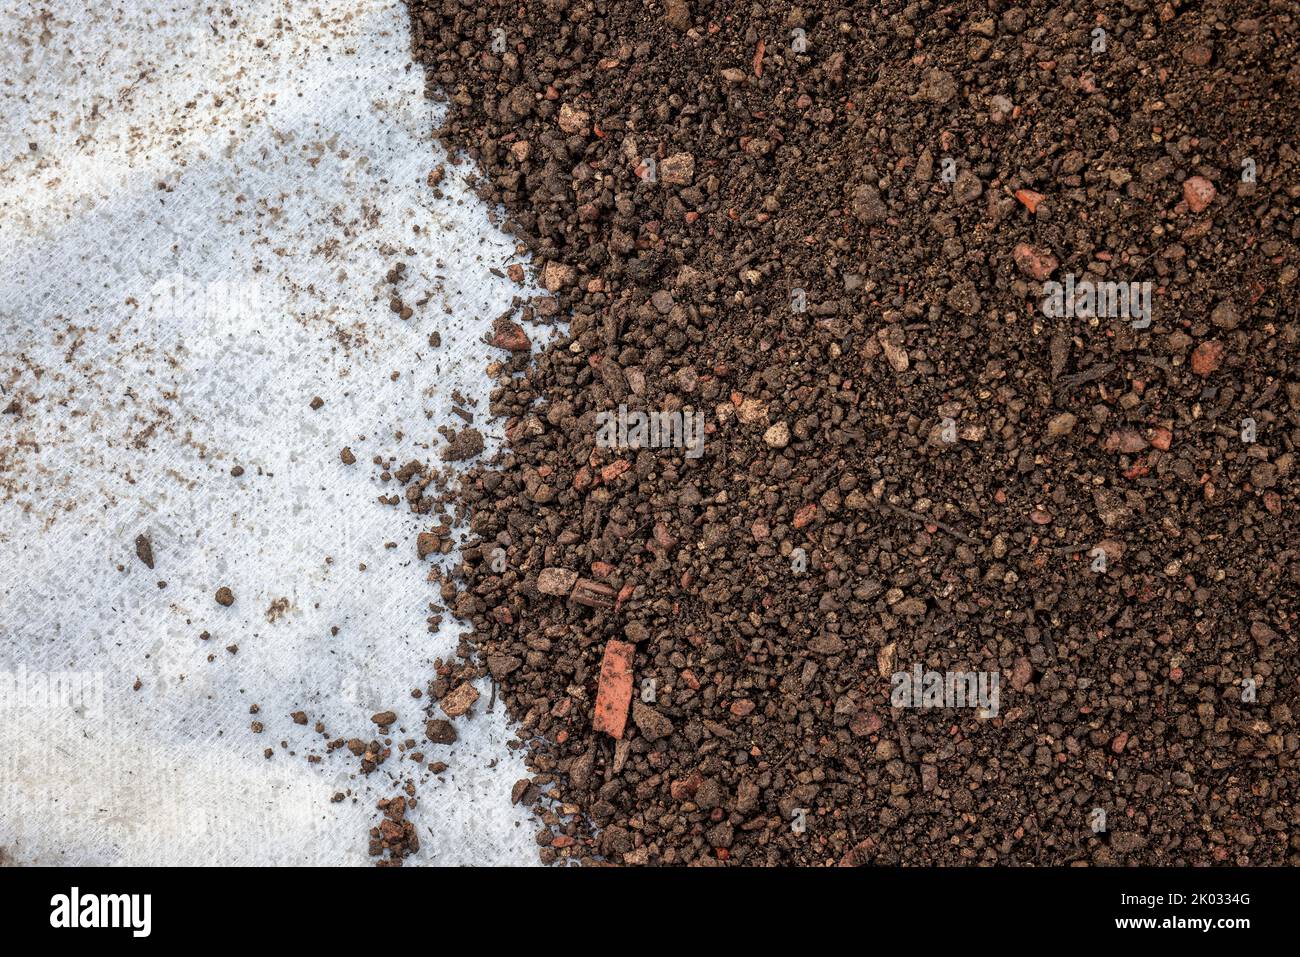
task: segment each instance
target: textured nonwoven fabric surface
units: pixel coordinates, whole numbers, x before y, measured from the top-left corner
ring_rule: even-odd
[[[21,864],[364,864],[377,801],[413,783],[419,805],[409,814],[423,847],[409,863],[534,863],[536,822],[509,801],[512,784],[527,774],[500,702],[489,712],[489,687],[452,746],[424,741],[425,699],[411,696],[455,650],[457,627],[448,614],[436,635],[425,624],[438,593],[412,544],[425,519],[378,499],[402,493],[371,461],[376,456],[439,461],[439,426],[465,424],[450,412],[457,390],[494,451],[501,425],[487,420],[486,329],[524,290],[500,276],[517,251],[465,184],[472,167],[446,159],[430,138],[437,111],[411,58],[406,8],[397,0],[250,0],[233,4],[9,0],[0,11],[0,256],[0,741],[0,860]],[[367,778],[346,748],[326,753],[327,738],[379,737],[370,715],[394,710],[393,755]],[[397,289],[415,313],[404,321],[390,310],[387,272],[399,261],[408,265]],[[440,199],[425,181],[438,164],[448,163]],[[136,554],[138,535],[152,542],[152,570]],[[220,585],[236,595],[229,608],[213,600]],[[397,746],[415,738],[423,763]]]

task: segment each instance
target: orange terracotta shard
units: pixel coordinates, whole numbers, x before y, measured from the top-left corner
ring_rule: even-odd
[[[1022,189],[1015,192],[1015,198],[1024,205],[1031,214],[1035,213],[1038,206],[1045,198],[1043,195],[1035,191],[1026,189]]]
[[[622,738],[633,690],[632,664],[635,647],[632,643],[611,639],[606,646],[602,662],[597,694],[593,727],[597,731],[603,731],[618,739]]]

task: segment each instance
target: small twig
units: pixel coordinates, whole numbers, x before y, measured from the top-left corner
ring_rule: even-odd
[[[924,524],[932,525],[966,544],[974,544],[974,540],[962,532],[938,520],[882,500],[878,504],[886,509]]]
[[[1113,363],[1099,363],[1082,372],[1060,379],[1055,387],[1057,391],[1068,389],[1103,377],[1118,367]]]

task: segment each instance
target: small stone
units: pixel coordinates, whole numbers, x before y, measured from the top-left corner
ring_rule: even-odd
[[[1063,412],[1049,420],[1047,428],[1048,437],[1059,438],[1071,433],[1077,424],[1077,418],[1073,413]]]
[[[670,794],[674,800],[683,801],[692,799],[698,791],[702,782],[702,776],[697,772],[687,777],[672,782],[670,786]]]
[[[906,349],[895,338],[895,334],[901,339],[901,333],[894,332],[888,329],[880,329],[877,335],[877,339],[889,365],[897,374],[906,371],[910,364],[910,358]]]
[[[428,532],[422,532],[417,535],[417,555],[422,560],[440,549],[441,541],[435,534]]]
[[[911,596],[903,599],[893,606],[893,611],[897,614],[912,618],[921,618],[926,614],[927,608],[926,602],[922,599],[915,596]]]
[[[500,317],[494,322],[493,331],[492,345],[513,352],[526,352],[531,350],[531,342],[526,332],[516,323],[505,317]]]
[[[146,536],[142,534],[135,539],[135,548],[138,559],[148,568],[152,570],[155,566],[153,554],[150,539]]]
[[[695,168],[695,160],[692,154],[686,153],[677,153],[669,156],[660,163],[658,169],[658,174],[661,181],[667,185],[688,186],[693,182]]]
[[[760,424],[766,421],[768,417],[767,405],[758,399],[747,398],[742,400],[736,411],[736,415],[742,423],[749,425]]]
[[[1035,213],[1038,206],[1045,198],[1042,194],[1032,190],[1022,189],[1015,192],[1015,198],[1024,205],[1031,214]]]
[[[1278,474],[1277,466],[1270,462],[1261,462],[1251,468],[1251,483],[1258,489],[1267,489],[1276,485]]]
[[[479,692],[471,683],[464,682],[444,697],[440,703],[440,707],[447,716],[453,718],[463,716],[471,709],[480,696]]]
[[[776,448],[784,448],[789,444],[790,434],[788,426],[785,422],[777,422],[768,428],[765,432],[763,437],[765,442],[769,447]]]
[[[968,169],[963,169],[958,175],[953,188],[953,197],[959,204],[967,204],[979,198],[983,192],[983,183],[975,173]]]
[[[1191,359],[1192,370],[1196,375],[1208,376],[1218,369],[1222,363],[1224,348],[1223,344],[1215,339],[1201,343],[1193,352]]]
[[[1013,261],[1022,274],[1039,281],[1044,281],[1057,269],[1059,262],[1049,250],[1037,248],[1023,242],[1016,245],[1012,250]]]
[[[1102,443],[1103,450],[1110,453],[1133,454],[1144,450],[1147,446],[1147,440],[1134,429],[1121,429],[1110,433]]]
[[[486,658],[489,670],[493,677],[499,681],[503,679],[522,665],[522,659],[516,656],[500,654],[488,654]]]
[[[573,267],[554,261],[548,261],[542,269],[542,283],[548,292],[558,292],[575,282],[575,272]]]
[[[218,604],[228,607],[234,603],[235,597],[233,593],[229,587],[223,586],[216,591],[215,599]]]
[[[1279,636],[1277,632],[1264,622],[1257,620],[1251,623],[1250,630],[1251,637],[1254,641],[1263,646],[1267,646],[1278,640]]]
[[[850,209],[851,213],[858,221],[868,225],[882,222],[887,218],[888,210],[877,188],[869,184],[862,184],[855,189]]]
[[[941,69],[936,68],[928,72],[918,90],[918,96],[931,103],[942,104],[952,100],[957,93],[957,83],[953,75]]]
[[[673,29],[679,32],[686,32],[691,26],[691,10],[686,0],[667,0],[664,21]]]
[[[661,289],[652,294],[651,299],[651,303],[655,310],[662,315],[669,313],[672,309],[674,304],[674,299],[672,293],[665,289]]]
[[[1230,300],[1223,300],[1216,305],[1211,313],[1210,319],[1213,324],[1221,328],[1228,329],[1235,329],[1240,321],[1235,304]]]
[[[671,720],[652,707],[637,700],[633,702],[632,711],[633,721],[644,737],[652,741],[668,736],[673,732],[673,726]]]
[[[590,114],[585,111],[576,109],[565,103],[560,107],[558,118],[558,124],[564,133],[574,135],[587,132],[590,120]]]
[[[566,596],[571,592],[579,577],[577,571],[555,567],[549,567],[544,569],[539,573],[537,581],[537,588],[541,593],[554,596]]]
[[[1205,210],[1217,196],[1217,191],[1212,182],[1201,176],[1192,176],[1183,182],[1183,195],[1189,209],[1194,213],[1199,213]]]
[[[979,312],[982,304],[974,283],[968,280],[963,280],[955,285],[947,294],[945,300],[948,306],[958,313],[964,316],[972,316]]]
[[[1126,504],[1123,496],[1112,488],[1094,489],[1093,495],[1094,503],[1104,527],[1116,528],[1125,526],[1132,518],[1132,511]]]
[[[442,719],[431,719],[426,724],[426,736],[432,743],[445,745],[454,743],[458,738],[458,733],[452,722]]]
[[[396,722],[397,717],[394,711],[382,711],[371,716],[371,721],[381,728],[386,728]]]

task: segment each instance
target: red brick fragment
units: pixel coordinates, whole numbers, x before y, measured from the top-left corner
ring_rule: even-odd
[[[611,639],[606,646],[601,666],[593,724],[594,730],[606,732],[616,739],[622,738],[627,719],[633,688],[632,664],[635,646],[627,642]]]

